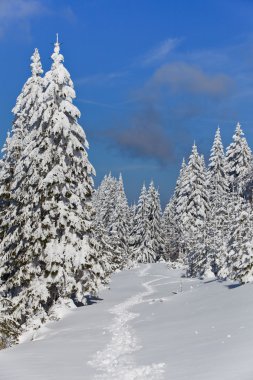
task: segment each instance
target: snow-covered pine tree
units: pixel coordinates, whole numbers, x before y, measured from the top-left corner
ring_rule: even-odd
[[[32,75],[25,83],[20,94],[17,99],[16,104],[12,111],[14,115],[14,119],[11,134],[8,133],[6,141],[3,150],[4,156],[1,162],[0,175],[0,239],[4,236],[6,229],[5,214],[7,209],[13,201],[15,203],[15,193],[11,190],[13,179],[14,170],[22,152],[28,133],[36,122],[37,111],[38,105],[41,101],[43,89],[43,79],[41,76],[43,72],[38,49],[35,50],[31,58],[31,67]]]
[[[218,270],[217,277],[221,279],[225,279],[229,277],[231,270],[231,255],[229,254],[231,243],[231,239],[235,226],[238,222],[238,214],[239,216],[244,205],[245,200],[239,194],[234,192],[235,193],[229,193],[228,201],[227,206],[227,213],[228,217],[226,221],[227,226],[226,227],[227,230],[226,235],[223,235],[220,248],[219,249],[217,257],[217,266]]]
[[[164,238],[164,254],[166,261],[173,261],[177,260],[179,253],[177,234],[177,225],[175,219],[175,203],[174,194],[173,196],[167,204],[165,208],[164,212],[162,216],[163,234]]]
[[[96,213],[96,222],[102,222],[106,230],[109,232],[112,215],[115,207],[116,199],[116,191],[118,187],[118,180],[110,174],[105,176],[100,185],[93,195],[93,205],[95,209]]]
[[[207,258],[206,253],[206,223],[208,208],[208,198],[206,176],[206,171],[204,166],[203,159],[199,156],[196,145],[194,143],[192,150],[182,183],[179,195],[178,208],[180,217],[179,221],[181,228],[182,237],[185,245],[186,257],[186,261],[188,265],[187,276],[200,276],[204,273]]]
[[[219,127],[216,132],[210,156],[207,177],[207,185],[209,197],[209,208],[207,224],[207,234],[208,256],[208,262],[206,270],[211,270],[216,276],[220,269],[220,265],[223,260],[222,256],[224,253],[223,249],[224,245],[227,241],[228,233],[228,213],[229,193],[228,178],[227,180],[226,165],[224,151]]]
[[[180,235],[179,242],[180,246],[179,247],[179,256],[182,260],[184,264],[187,264],[187,254],[188,250],[187,249],[189,233],[187,223],[188,218],[187,217],[187,211],[190,193],[191,193],[190,180],[190,170],[188,167],[188,162],[186,166],[183,160],[182,169],[179,176],[179,181],[178,185],[176,189],[175,200],[175,216],[176,224],[179,229],[179,237]]]
[[[147,194],[147,218],[148,222],[147,226],[146,237],[147,241],[151,247],[151,251],[147,255],[147,262],[154,262],[164,256],[164,244],[163,235],[162,220],[162,216],[160,200],[160,196],[158,190],[154,187],[154,183],[155,182],[151,181]]]
[[[146,233],[148,220],[147,219],[147,192],[145,184],[143,185],[136,208],[134,218],[133,224],[133,228],[131,229],[129,241],[131,251],[131,255],[133,262],[146,262],[145,250],[146,252]]]
[[[37,111],[36,136],[24,149],[15,168],[12,191],[15,191],[16,205],[8,210],[8,231],[1,244],[1,249],[5,261],[1,273],[2,284],[1,293],[12,300],[14,306],[13,317],[15,321],[24,324],[37,318],[39,325],[57,302],[82,302],[86,294],[96,291],[97,285],[104,276],[101,264],[103,258],[99,258],[94,247],[96,243],[91,234],[91,226],[93,214],[91,199],[93,188],[92,176],[95,172],[88,159],[86,149],[88,145],[84,131],[78,123],[80,112],[73,104],[75,93],[69,73],[63,65],[63,57],[60,53],[60,45],[57,39],[52,57],[53,62],[51,70],[46,74],[47,86],[43,95],[43,102]]]
[[[129,234],[131,235],[132,232],[135,228],[135,218],[137,207],[137,206],[134,202],[131,206],[130,204],[129,211]]]
[[[123,179],[121,173],[120,175],[116,190],[116,197],[113,211],[110,218],[109,225],[109,229],[110,243],[113,248],[113,253],[115,266],[120,269],[130,264],[129,243],[129,209],[127,200],[124,189]]]
[[[100,214],[101,207],[102,207],[105,202],[105,194],[107,181],[111,174],[107,175],[109,176],[105,175],[104,177],[97,189],[93,192],[92,198],[93,208],[95,209],[96,213],[96,219],[101,219]]]
[[[252,231],[253,223],[253,219],[252,210],[250,204],[244,200],[240,200],[237,205],[237,214],[234,221],[231,231],[226,260],[224,264],[223,271],[220,272],[224,277],[228,277],[235,280],[238,280],[243,283],[249,282],[253,282],[253,229]]]
[[[149,263],[157,261],[164,254],[162,222],[161,217],[161,210],[159,194],[157,190],[155,189],[153,181],[152,181],[147,192],[145,185],[143,185],[140,195],[136,210],[133,230],[131,231],[130,242],[132,253],[132,257],[133,261],[141,263]]]
[[[110,273],[117,269],[122,263],[118,263],[118,257],[115,253],[115,247],[112,246],[111,240],[110,231],[113,218],[115,216],[114,212],[117,199],[117,191],[119,184],[118,180],[110,174],[105,176],[97,190],[94,192],[92,200],[93,206],[95,210],[94,230],[95,232],[97,241],[99,242],[98,250],[104,251],[104,256],[106,259],[106,272]]]
[[[213,202],[217,196],[217,193],[222,195],[228,192],[228,181],[226,173],[226,165],[224,151],[220,133],[220,128],[218,128],[215,134],[213,145],[211,149],[210,160],[209,158],[208,172],[207,176],[208,186],[210,201]]]
[[[165,253],[164,253],[166,260],[174,261],[180,259],[183,253],[182,238],[181,240],[180,218],[179,211],[182,212],[182,210],[179,206],[179,197],[181,185],[186,168],[186,164],[184,158],[181,167],[179,176],[177,180],[175,190],[173,195],[169,202],[166,206],[163,215],[164,237],[164,247]]]
[[[101,221],[97,221],[95,220],[92,226],[92,229],[95,241],[94,245],[96,249],[97,253],[100,258],[100,261],[98,267],[97,265],[98,269],[101,273],[101,267],[104,274],[102,277],[98,275],[97,281],[99,279],[98,288],[100,284],[105,285],[109,283],[110,277],[113,272],[117,269],[117,267],[114,261],[113,248],[110,242],[110,238],[106,229]]]
[[[226,168],[228,176],[230,190],[233,192],[237,192],[242,195],[247,187],[250,175],[252,171],[252,154],[240,125],[240,123],[237,123],[234,136],[233,134],[233,141],[227,149],[226,154]]]

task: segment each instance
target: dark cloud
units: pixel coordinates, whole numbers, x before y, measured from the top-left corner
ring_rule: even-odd
[[[144,108],[137,112],[134,116],[130,127],[126,128],[107,130],[106,134],[117,148],[118,149],[123,152],[134,157],[149,158],[157,160],[161,165],[173,160],[174,155],[173,148],[168,136],[162,125],[159,112],[151,105],[146,104]]]

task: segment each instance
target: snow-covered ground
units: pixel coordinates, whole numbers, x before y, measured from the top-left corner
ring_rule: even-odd
[[[238,286],[234,283],[180,278],[180,270],[168,270],[165,264],[145,264],[135,269],[115,274],[110,289],[101,293],[102,300],[98,300],[93,305],[73,310],[59,322],[51,323],[41,330],[35,341],[23,343],[13,348],[0,352],[0,380],[87,380],[91,379],[122,380],[253,380],[253,308],[252,295],[253,285]]]

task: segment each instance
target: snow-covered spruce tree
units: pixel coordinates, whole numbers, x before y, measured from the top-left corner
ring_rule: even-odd
[[[208,198],[206,176],[206,171],[203,163],[203,159],[199,156],[196,145],[194,143],[192,150],[181,186],[178,205],[180,218],[179,221],[181,228],[181,232],[185,247],[186,258],[186,262],[188,266],[187,275],[190,276],[200,276],[204,274],[207,259],[206,250],[206,224],[208,208]]]
[[[178,185],[176,188],[174,197],[175,201],[175,211],[174,213],[176,225],[179,230],[179,256],[185,265],[187,262],[187,248],[189,231],[187,229],[187,225],[184,224],[183,221],[186,222],[187,218],[186,219],[189,198],[191,190],[190,182],[190,170],[187,165],[183,162],[183,170],[180,172]]]
[[[209,208],[207,224],[207,233],[208,259],[207,270],[209,269],[216,275],[221,268],[220,267],[223,260],[222,256],[224,253],[223,249],[228,237],[228,223],[229,189],[226,168],[225,157],[219,127],[216,132],[210,156],[207,177],[207,184],[209,199]]]
[[[146,253],[147,248],[146,246],[148,242],[146,240],[146,234],[148,221],[147,216],[147,191],[144,183],[139,197],[139,198],[135,213],[132,230],[131,228],[129,241],[130,245],[132,261],[135,262],[146,262]]]
[[[94,209],[96,213],[95,218],[98,222],[99,221],[102,219],[101,216],[101,208],[104,206],[105,202],[105,195],[107,180],[110,175],[109,173],[109,176],[105,175],[101,183],[97,189],[93,192],[92,199],[92,204]]]
[[[226,169],[227,171],[230,190],[233,192],[237,192],[242,195],[247,187],[247,186],[252,168],[252,154],[240,125],[240,123],[237,123],[234,136],[233,134],[233,141],[227,149],[226,154]]]
[[[238,201],[237,210],[237,215],[235,219],[231,230],[230,239],[228,243],[226,260],[223,267],[223,271],[220,272],[224,277],[228,277],[235,280],[238,280],[243,283],[249,282],[253,282],[253,229],[252,231],[253,223],[253,219],[252,210],[249,203],[243,200],[240,200],[240,204]]]
[[[113,249],[114,263],[117,268],[121,269],[129,264],[130,257],[129,252],[129,209],[126,196],[125,194],[122,176],[120,175],[116,190],[116,196],[114,208],[109,222],[110,227],[109,229],[110,243]]]
[[[92,226],[93,232],[95,239],[95,246],[98,256],[102,258],[100,261],[98,268],[101,272],[101,266],[104,274],[100,279],[100,284],[104,285],[108,284],[110,279],[111,274],[117,269],[117,266],[114,259],[113,248],[111,244],[110,239],[108,232],[101,221],[94,221]]]
[[[136,214],[137,206],[134,202],[133,204],[129,206],[129,232],[130,236],[132,232],[135,228],[135,218]]]
[[[102,222],[106,230],[109,232],[112,215],[115,207],[116,199],[116,191],[118,187],[118,180],[109,173],[109,175],[104,177],[100,185],[93,195],[93,205],[96,212],[96,217],[95,215],[96,222]]]
[[[132,259],[134,262],[145,263],[149,263],[157,261],[164,254],[163,243],[163,237],[160,200],[158,191],[156,190],[152,181],[147,192],[145,185],[143,185],[140,195],[135,215],[134,226],[133,230],[131,231],[130,242],[132,255]]]
[[[238,214],[239,216],[244,205],[245,200],[237,193],[233,192],[229,194],[227,206],[227,213],[228,217],[226,222],[227,228],[226,235],[223,235],[220,243],[220,247],[216,258],[217,260],[217,266],[218,270],[217,277],[221,279],[225,279],[229,277],[231,269],[231,255],[229,254],[232,234],[236,224],[238,223]]]
[[[31,67],[32,75],[25,83],[20,94],[17,99],[16,104],[12,111],[14,115],[14,119],[11,134],[8,133],[6,141],[3,150],[4,156],[1,162],[0,175],[0,199],[1,203],[0,208],[0,240],[4,235],[7,227],[6,225],[5,216],[6,210],[12,202],[15,202],[15,193],[9,189],[11,189],[13,180],[14,170],[24,147],[25,138],[33,126],[36,122],[38,105],[41,100],[43,88],[43,79],[40,75],[43,73],[38,50],[36,48],[31,58]]]
[[[179,212],[182,212],[182,208],[183,204],[179,205],[179,196],[181,185],[186,168],[186,164],[184,158],[181,167],[179,176],[177,180],[175,190],[173,195],[169,202],[166,206],[163,215],[164,237],[164,253],[166,261],[174,261],[182,258],[183,250],[181,235],[180,222],[179,224],[180,218]]]
[[[100,260],[94,247],[97,243],[91,233],[93,210],[91,204],[91,196],[93,189],[92,175],[94,170],[88,159],[86,149],[88,145],[84,131],[77,122],[81,112],[72,104],[75,93],[69,73],[63,65],[63,57],[60,53],[60,46],[57,40],[54,48],[52,69],[46,74],[47,86],[43,95],[43,100],[37,113],[40,122],[36,124],[36,136],[24,149],[15,169],[12,189],[17,200],[15,207],[10,207],[8,213],[9,228],[1,244],[1,249],[5,262],[1,272],[2,283],[1,292],[8,298],[12,299],[14,306],[13,317],[16,322],[26,324],[37,319],[39,323],[46,318],[53,306],[63,301],[70,305],[73,299],[77,304],[83,301],[85,295],[96,291],[98,283],[102,281],[104,276]]]
[[[151,249],[146,256],[146,262],[154,262],[164,256],[164,243],[163,238],[162,219],[162,215],[160,202],[160,198],[158,190],[154,186],[153,180],[151,182],[147,194],[147,219],[148,221],[146,235],[147,242],[149,242]]]
[[[114,254],[115,249],[111,243],[110,229],[114,215],[114,211],[116,203],[117,195],[117,189],[119,185],[118,180],[110,174],[105,176],[97,190],[94,193],[92,199],[93,206],[95,210],[94,229],[96,235],[96,239],[99,244],[98,250],[101,250],[105,259],[104,265],[106,265],[105,272],[107,273],[111,273],[119,267],[119,264],[117,264],[118,256]]]
[[[175,217],[175,203],[174,196],[173,196],[168,203],[165,208],[164,212],[162,216],[162,221],[164,241],[164,254],[166,261],[175,261],[178,257],[179,254],[178,243],[177,235],[176,230],[177,232]]]

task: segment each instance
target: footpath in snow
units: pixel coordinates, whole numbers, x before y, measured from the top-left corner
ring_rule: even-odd
[[[110,289],[101,293],[102,300],[98,300],[93,305],[73,310],[59,322],[51,323],[42,329],[33,342],[27,342],[0,352],[0,380],[113,380],[253,380],[252,348],[253,344],[253,303],[251,302],[253,285],[238,286],[234,283],[181,278],[181,273],[177,270],[168,270],[165,264],[145,264],[135,269],[114,274]]]

